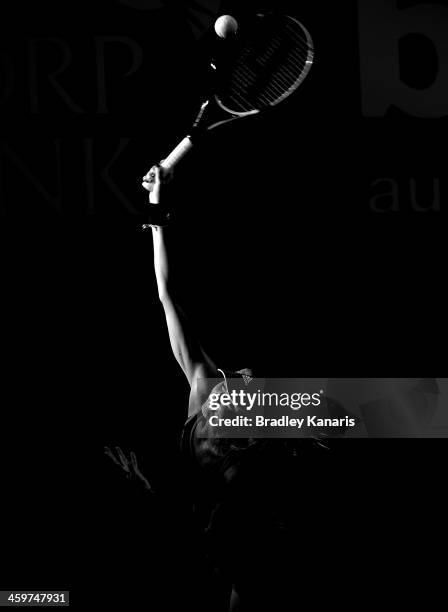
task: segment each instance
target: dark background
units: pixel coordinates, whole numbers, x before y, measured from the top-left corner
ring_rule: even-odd
[[[41,2],[22,6],[3,4],[1,23],[1,117],[0,196],[3,281],[2,451],[4,455],[2,588],[69,589],[80,604],[98,582],[97,602],[105,586],[134,602],[163,595],[171,605],[197,600],[209,581],[181,509],[175,439],[185,417],[187,385],[171,356],[152,271],[151,236],[140,231],[146,205],[139,178],[180,139],[196,111],[207,49],[207,31],[192,30],[191,12],[181,12],[174,2],[158,10],[144,2]],[[269,117],[250,119],[218,132],[206,150],[195,151],[179,168],[172,190],[182,214],[175,230],[187,305],[211,354],[226,367],[243,367],[259,360],[281,375],[432,376],[440,372],[439,350],[445,345],[444,324],[443,238],[448,181],[445,174],[446,113],[432,109],[431,82],[448,62],[427,39],[409,38],[402,45],[401,78],[429,96],[422,104],[426,117],[411,116],[404,104],[391,102],[383,117],[367,117],[363,105],[359,48],[365,34],[359,27],[357,3],[282,3],[310,29],[315,42],[317,62],[297,95]],[[375,591],[370,564],[378,553],[382,575],[417,572],[424,593],[421,545],[438,542],[440,470],[444,453],[441,441],[377,441],[342,441],[315,460],[316,484],[302,494],[313,497],[317,517],[333,529],[324,549],[334,551],[353,545],[347,572],[353,583]],[[171,491],[163,508],[151,506],[103,457],[104,444],[136,450],[150,479]],[[67,68],[55,77],[61,89],[55,90],[46,77],[67,61]],[[440,186],[440,211],[432,202],[434,179]],[[412,179],[418,187],[420,211],[409,194]],[[375,198],[397,186],[396,200]],[[236,8],[228,1],[217,14]],[[382,39],[381,23],[371,23]],[[401,2],[399,8],[426,3]],[[244,2],[246,11],[261,4]],[[104,69],[100,52],[104,41]]]

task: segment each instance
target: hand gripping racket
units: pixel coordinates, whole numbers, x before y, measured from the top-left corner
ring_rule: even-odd
[[[274,14],[257,14],[243,22],[233,42],[221,41],[224,45],[221,59],[211,64],[214,74],[212,94],[203,103],[189,133],[161,163],[161,167],[170,171],[208,132],[216,127],[235,120],[259,113],[280,103],[290,96],[303,82],[310,70],[313,63],[314,54],[313,41],[308,31],[298,20],[291,16]]]

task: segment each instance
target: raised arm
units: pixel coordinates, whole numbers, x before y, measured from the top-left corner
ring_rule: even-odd
[[[173,278],[170,271],[172,247],[170,243],[169,228],[157,226],[152,226],[152,230],[154,253],[154,267],[156,276],[159,298],[162,304],[165,314],[172,351],[189,382],[193,392],[196,392],[196,383],[198,379],[217,376],[217,370],[215,365],[203,349],[196,334],[179,304],[178,299],[178,293],[173,285]],[[152,205],[160,204],[163,187],[165,180],[164,171],[159,167],[153,167],[144,178],[143,187],[151,193],[149,198]]]

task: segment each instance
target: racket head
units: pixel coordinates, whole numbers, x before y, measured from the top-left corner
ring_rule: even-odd
[[[312,37],[306,28],[295,17],[279,14],[258,14],[242,24],[237,39],[231,52],[231,59],[221,68],[215,95],[216,103],[224,110],[234,116],[247,116],[275,106],[293,94],[303,82],[312,67],[314,59],[314,47]]]

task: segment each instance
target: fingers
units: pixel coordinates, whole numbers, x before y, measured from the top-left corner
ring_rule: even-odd
[[[149,492],[154,493],[154,491],[149,482],[139,469],[135,452],[131,451],[130,454],[130,462],[126,457],[121,448],[117,446],[115,448],[117,454],[120,460],[118,460],[111,449],[107,445],[104,449],[104,453],[113,460],[115,464],[116,464],[126,472],[126,477],[129,479],[133,479],[135,475],[143,484],[144,486]]]
[[[151,488],[148,482],[142,473],[139,469],[135,453],[131,451],[130,455],[131,459],[132,467],[136,476],[140,478],[144,483],[148,484],[149,488]]]
[[[109,447],[104,447],[104,452],[107,456],[113,460],[113,462],[120,466],[121,466],[121,464],[117,459]]]
[[[151,177],[153,179],[155,176],[155,170],[156,166],[152,166],[152,168],[146,174],[143,178],[143,181],[149,181]]]
[[[143,177],[143,181],[142,184],[143,188],[150,192],[152,191],[156,183],[157,177],[157,171],[156,173],[157,167],[153,166],[147,174]]]
[[[132,466],[134,472],[142,481],[147,482],[146,479],[141,472],[138,467],[137,461],[135,453],[131,451],[130,455]]]
[[[153,490],[148,480],[142,475],[141,477],[143,482],[144,486],[148,491],[153,492]]]
[[[138,472],[138,468],[137,461],[135,453],[131,451],[130,455],[131,459],[132,466],[135,472]]]
[[[173,174],[172,170],[166,170],[159,165],[165,160],[161,160],[159,164],[153,166],[147,174],[143,178],[142,187],[149,192],[152,192],[155,186],[168,183],[172,180]]]
[[[143,181],[148,182],[155,182],[156,174],[157,170],[157,166],[155,165],[154,165],[147,174],[143,177]]]
[[[129,471],[129,462],[123,452],[119,446],[115,447],[115,448],[121,462],[121,466],[125,471]]]

